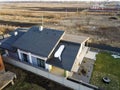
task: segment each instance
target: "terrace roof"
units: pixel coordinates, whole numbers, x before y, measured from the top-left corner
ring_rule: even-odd
[[[52,65],[66,70],[71,71],[73,65],[77,55],[80,47],[82,45],[75,43],[64,41],[60,41],[60,42],[56,48],[55,49],[53,53],[49,59],[48,58],[47,63]],[[61,45],[64,45],[65,47],[65,48],[62,53],[61,56],[61,61],[57,58],[54,57],[55,52],[56,52]]]

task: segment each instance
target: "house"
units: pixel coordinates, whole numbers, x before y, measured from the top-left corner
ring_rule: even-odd
[[[0,56],[0,72],[5,70],[4,66],[1,55]]]
[[[84,50],[85,46],[85,44],[89,38],[87,37],[82,36],[78,36],[67,34],[63,31],[51,29],[49,29],[37,26],[33,26],[33,27],[25,29],[23,28],[19,28],[9,34],[9,36],[1,41],[0,44],[0,48],[4,49],[5,53],[3,56],[3,57],[7,57],[5,60],[5,61],[13,64],[26,70],[28,70],[37,74],[41,75],[50,79],[54,80],[52,76],[51,78],[51,75],[55,75],[54,77],[58,76],[59,77],[66,77],[70,76],[71,72],[76,72],[78,68],[77,68],[81,62],[82,61],[78,59],[80,58],[80,54],[83,52],[85,53],[87,50],[88,49]],[[55,81],[60,82],[59,80],[57,81],[57,80]],[[84,54],[81,55],[84,56]],[[13,61],[10,61],[11,60]]]

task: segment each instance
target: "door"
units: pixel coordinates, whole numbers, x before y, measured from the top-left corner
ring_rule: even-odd
[[[23,61],[28,62],[30,62],[28,60],[28,56],[25,54],[23,54]]]

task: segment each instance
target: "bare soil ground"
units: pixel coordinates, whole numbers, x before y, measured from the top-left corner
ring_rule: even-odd
[[[43,26],[48,28],[52,28],[64,30],[67,32],[65,33],[70,33],[80,35],[86,35],[91,37],[91,42],[106,44],[118,47],[120,47],[120,20],[119,16],[115,15],[117,14],[113,12],[88,12],[87,8],[88,8],[93,4],[89,3],[82,3],[78,2],[76,3],[2,3],[0,6],[0,34],[8,33],[11,30],[13,30],[18,27],[30,27],[34,25],[41,25],[43,20]],[[110,17],[111,17],[116,17],[117,19],[118,20],[110,19]]]

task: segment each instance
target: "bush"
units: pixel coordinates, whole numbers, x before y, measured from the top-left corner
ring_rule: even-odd
[[[113,20],[117,20],[119,18],[115,17],[109,17],[109,19]]]
[[[87,73],[87,69],[85,68],[84,67],[81,71],[83,75],[86,75]]]

